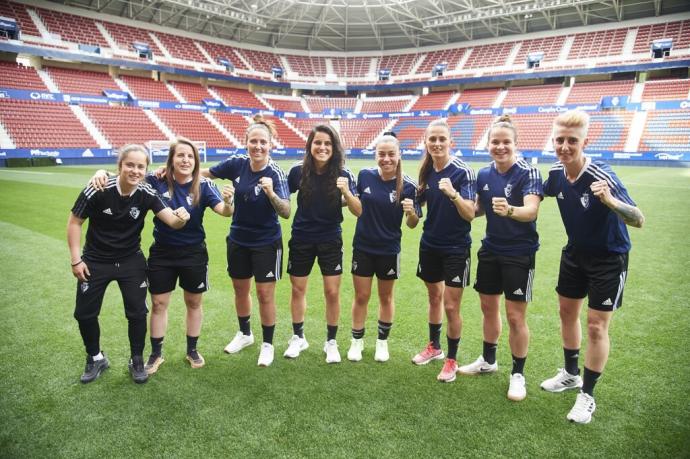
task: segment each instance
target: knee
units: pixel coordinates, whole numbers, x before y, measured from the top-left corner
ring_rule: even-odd
[[[329,304],[333,304],[339,302],[339,288],[332,287],[328,287],[324,289],[324,295],[327,303]]]
[[[189,310],[191,310],[196,311],[201,309],[202,303],[201,298],[195,299],[197,298],[193,299],[186,299],[186,305]]]
[[[393,303],[393,294],[391,293],[389,294],[379,295],[379,299],[381,307],[384,308],[388,308],[392,307]]]
[[[444,309],[447,315],[455,315],[459,314],[459,311],[460,307],[459,303],[451,301],[445,301],[444,304]]]
[[[600,341],[606,339],[608,335],[608,331],[604,322],[599,320],[593,320],[589,319],[588,322],[588,336],[590,341]]]
[[[507,320],[510,328],[516,330],[523,329],[526,325],[525,318],[522,314],[518,313],[507,313]]]
[[[357,292],[355,293],[354,302],[354,306],[357,307],[366,307],[368,304],[370,298],[370,294],[367,292]]]
[[[306,293],[306,285],[302,285],[292,284],[291,291],[293,297],[296,298],[301,298],[305,297]]]
[[[267,304],[273,301],[274,295],[273,291],[267,291],[259,289],[257,289],[257,298],[260,304]]]
[[[152,311],[154,314],[158,314],[166,312],[167,310],[168,305],[166,301],[156,299],[152,299]]]
[[[430,305],[430,306],[435,307],[440,307],[443,303],[443,297],[442,293],[433,292],[429,292],[428,297]]]

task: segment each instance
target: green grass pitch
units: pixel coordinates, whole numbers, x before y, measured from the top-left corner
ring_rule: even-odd
[[[95,167],[61,167],[25,169],[0,169],[1,294],[0,351],[0,457],[505,457],[688,457],[690,453],[690,252],[689,169],[615,167],[646,217],[644,229],[629,229],[634,242],[623,308],[616,313],[611,328],[612,348],[609,363],[596,391],[598,407],[591,425],[572,425],[564,419],[575,398],[575,393],[551,394],[540,391],[539,383],[563,365],[555,287],[559,254],[566,237],[553,198],[542,203],[538,224],[542,245],[538,253],[534,298],[527,315],[532,337],[525,372],[529,397],[519,404],[506,399],[511,359],[505,322],[498,353],[499,373],[480,377],[459,377],[452,385],[436,382],[440,361],[417,368],[409,360],[427,341],[426,291],[415,275],[420,228],[404,231],[402,261],[404,272],[396,287],[396,320],[390,337],[391,360],[384,364],[373,362],[377,303],[370,304],[364,360],[353,364],[345,359],[350,337],[351,276],[343,276],[339,343],[344,363],[327,366],[321,349],[326,332],[320,275],[311,278],[305,333],[312,347],[294,362],[281,358],[291,332],[288,278],[277,283],[276,361],[268,369],[257,368],[258,345],[230,357],[221,351],[237,330],[230,282],[225,271],[225,238],[230,221],[208,212],[205,221],[210,258],[211,290],[204,297],[204,325],[199,347],[208,364],[201,370],[191,370],[185,362],[184,309],[179,288],[172,299],[163,367],[144,385],[133,385],[127,371],[128,345],[125,319],[118,287],[110,285],[101,313],[102,347],[111,359],[111,368],[92,384],[79,384],[85,356],[73,314],[75,290],[64,234],[69,209]],[[464,365],[481,354],[481,316],[477,294],[468,287],[463,300],[464,328],[458,360]],[[345,266],[349,265],[355,218],[344,211]],[[473,223],[474,259],[486,224],[482,217]],[[148,252],[152,227],[149,221],[144,231],[143,248]],[[256,335],[261,337],[256,302],[251,324]],[[359,160],[349,164],[354,171],[373,164]],[[409,175],[416,176],[417,161],[405,163]],[[285,247],[291,221],[283,221]]]

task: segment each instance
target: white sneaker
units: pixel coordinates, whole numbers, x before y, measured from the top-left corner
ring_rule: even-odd
[[[335,339],[332,339],[325,342],[324,347],[324,351],[326,354],[326,363],[341,363],[341,357],[339,352],[337,343]]]
[[[286,350],[283,355],[284,357],[293,359],[298,357],[302,351],[308,349],[309,345],[305,337],[300,338],[298,335],[293,335],[288,342],[288,346]]]
[[[596,408],[596,404],[593,397],[583,392],[579,392],[577,396],[575,404],[566,417],[567,420],[582,424],[588,424],[592,419],[592,415]]]
[[[508,388],[507,398],[513,401],[523,401],[526,397],[526,384],[525,379],[523,375],[519,373],[515,373],[510,376],[509,390]]]
[[[254,343],[254,338],[253,334],[248,335],[244,335],[240,330],[228,345],[224,348],[224,352],[231,354],[237,353]]]
[[[481,355],[474,361],[475,362],[465,365],[459,367],[458,372],[465,375],[476,375],[480,374],[496,372],[498,367],[496,361],[492,364],[487,363]]]
[[[583,383],[582,378],[578,375],[570,375],[565,369],[561,368],[555,376],[542,382],[540,386],[544,390],[551,392],[557,393],[565,391],[565,390],[581,388]]]
[[[378,362],[385,362],[389,360],[388,341],[384,340],[377,339],[374,360]]]
[[[362,360],[362,355],[364,344],[362,337],[361,339],[351,338],[351,345],[348,351],[347,356],[348,360],[355,362]]]
[[[274,359],[274,347],[272,344],[264,342],[262,343],[258,360],[258,366],[267,367],[271,365]]]

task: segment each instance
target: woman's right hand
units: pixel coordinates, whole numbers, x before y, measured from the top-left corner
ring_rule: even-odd
[[[87,282],[89,277],[90,277],[90,273],[87,264],[82,260],[77,264],[72,266],[72,272],[75,277],[79,280],[83,282]]]
[[[108,180],[108,174],[106,170],[100,169],[95,172],[95,173],[90,179],[87,185],[92,187],[99,191],[103,190],[107,184]]]
[[[166,174],[166,168],[163,166],[158,167],[160,168],[155,169],[152,173],[157,179],[161,179],[165,178]]]

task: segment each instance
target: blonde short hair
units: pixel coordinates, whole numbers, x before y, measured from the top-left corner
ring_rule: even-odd
[[[553,128],[559,127],[572,128],[582,128],[586,137],[589,126],[590,117],[587,113],[581,110],[570,110],[557,116],[553,122]]]

